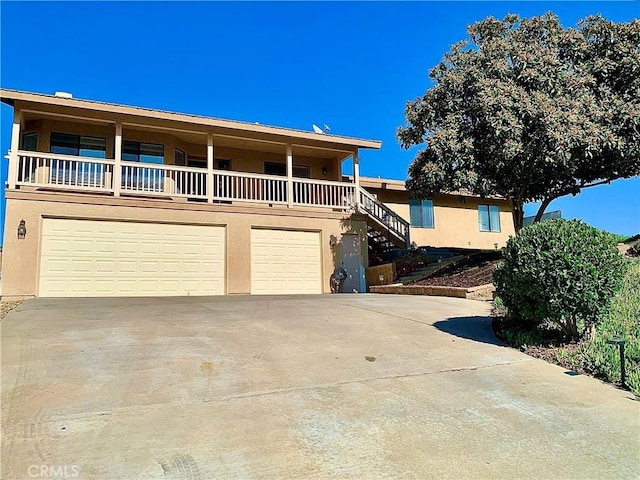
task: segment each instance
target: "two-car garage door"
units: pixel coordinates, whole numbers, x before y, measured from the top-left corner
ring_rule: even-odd
[[[215,226],[189,225],[45,218],[43,222],[40,266],[39,293],[40,297],[153,296],[221,295],[225,293],[225,227]]]

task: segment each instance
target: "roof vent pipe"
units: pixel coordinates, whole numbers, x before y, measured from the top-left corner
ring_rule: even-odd
[[[66,98],[73,98],[73,97],[72,93],[65,92],[61,91],[56,91],[54,95],[55,97]]]

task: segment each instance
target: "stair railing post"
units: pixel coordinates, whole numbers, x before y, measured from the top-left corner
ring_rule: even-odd
[[[353,154],[353,170],[355,190],[355,203],[356,211],[360,211],[360,195],[361,197],[360,188],[359,161],[358,154],[358,150],[356,149]]]

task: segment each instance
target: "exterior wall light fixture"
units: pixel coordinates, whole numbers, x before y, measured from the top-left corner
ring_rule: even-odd
[[[20,239],[24,239],[26,236],[27,231],[26,230],[26,224],[24,219],[22,219],[19,224],[17,230],[17,238]]]

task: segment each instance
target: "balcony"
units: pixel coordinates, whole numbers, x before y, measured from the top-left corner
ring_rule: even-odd
[[[210,202],[255,203],[303,207],[317,207],[347,211],[353,209],[356,202],[356,186],[352,183],[339,182],[230,171],[123,161],[118,162],[119,170],[114,159],[103,159],[17,150],[15,186],[34,188],[94,192],[116,195],[131,195],[153,197],[184,198],[189,200]]]

